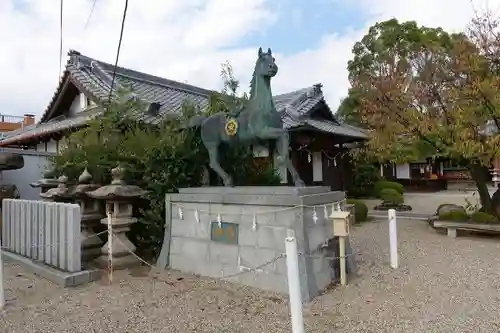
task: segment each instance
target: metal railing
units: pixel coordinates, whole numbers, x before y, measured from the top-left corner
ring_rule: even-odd
[[[19,116],[5,115],[0,114],[0,122],[7,123],[24,123],[25,118],[23,116]]]

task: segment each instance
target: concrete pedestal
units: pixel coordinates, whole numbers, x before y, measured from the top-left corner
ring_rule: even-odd
[[[297,239],[299,253],[312,255],[299,255],[299,267],[301,275],[302,297],[304,302],[309,301],[330,284],[334,279],[334,261],[325,259],[322,254],[322,246],[333,238],[332,221],[325,217],[325,206],[330,214],[333,204],[342,201],[345,197],[343,192],[331,192],[328,187],[312,187],[298,188],[282,186],[278,187],[209,187],[180,189],[178,194],[167,195],[167,216],[164,246],[157,265],[163,268],[168,266],[173,269],[218,278],[223,278],[262,265],[285,252],[285,240],[288,228],[293,230]],[[228,280],[268,290],[288,294],[286,260],[282,258],[258,271],[240,275]],[[232,239],[224,239],[224,233],[229,229]],[[219,236],[213,236],[219,232]]]

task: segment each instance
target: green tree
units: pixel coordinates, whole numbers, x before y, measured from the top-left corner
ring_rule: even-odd
[[[360,109],[360,102],[359,97],[355,95],[355,90],[350,89],[347,96],[342,99],[337,111],[336,115],[338,119],[350,125],[361,127],[365,127],[365,124],[361,118]]]
[[[367,33],[353,48],[354,58],[348,63],[349,79],[353,90],[360,102],[360,117],[372,133],[365,152],[373,155],[380,161],[408,161],[420,156],[443,156],[461,161],[469,168],[471,175],[477,186],[483,208],[486,212],[494,213],[486,183],[484,168],[490,167],[492,157],[500,152],[500,136],[488,136],[483,132],[487,121],[499,120],[500,82],[498,60],[492,54],[500,56],[498,38],[493,32],[498,25],[490,20],[480,19],[473,21],[467,32],[459,34],[450,34],[441,29],[418,26],[416,22],[399,22],[393,19],[373,25]]]
[[[348,194],[350,197],[357,198],[369,197],[374,195],[374,186],[376,182],[380,180],[380,169],[378,168],[372,163],[363,159],[359,159],[354,164],[352,182],[348,190]]]

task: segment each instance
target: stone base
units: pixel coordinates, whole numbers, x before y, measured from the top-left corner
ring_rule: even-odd
[[[132,255],[126,255],[119,257],[113,257],[112,262],[113,270],[117,270],[124,269],[140,265],[141,261]],[[108,270],[108,264],[109,264],[107,255],[100,255],[93,263],[98,267],[104,270]]]
[[[161,268],[169,267],[182,271],[211,277],[220,278],[242,272],[248,272],[230,280],[274,292],[288,293],[286,261],[282,258],[256,271],[248,271],[269,261],[285,253],[285,239],[289,231],[293,231],[297,239],[299,253],[307,253],[311,256],[299,256],[299,268],[301,273],[302,299],[307,302],[317,295],[336,279],[333,261],[324,259],[322,245],[333,237],[332,222],[329,218],[333,204],[346,198],[343,192],[330,191],[329,187],[306,187],[300,188],[284,186],[272,187],[209,187],[180,189],[178,194],[167,194],[167,225],[163,247],[157,265]],[[224,235],[213,236],[218,232],[217,218],[219,214],[223,224],[238,235],[231,235],[232,244],[211,239],[224,239]],[[329,214],[325,218],[325,206]],[[179,208],[182,212],[182,220],[179,214]]]
[[[82,262],[88,262],[92,261],[97,258],[101,255],[101,248],[99,247],[95,247],[93,248],[82,248],[81,253],[82,258]]]
[[[2,251],[3,257],[6,261],[12,261],[20,265],[27,270],[32,273],[42,277],[48,280],[64,287],[72,287],[99,280],[102,272],[99,270],[93,269],[83,270],[79,272],[74,272],[72,273],[60,271],[51,267],[45,265],[38,262],[33,261],[28,258],[6,251]]]

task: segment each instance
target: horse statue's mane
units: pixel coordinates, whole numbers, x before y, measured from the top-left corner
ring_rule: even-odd
[[[251,100],[252,96],[255,96],[256,77],[256,69],[257,63],[256,65],[253,72],[252,77],[249,84],[250,90],[249,95]]]
[[[257,68],[262,60],[260,55],[255,64],[251,79],[249,84],[250,88],[249,98],[249,102],[246,106],[254,109],[258,109],[261,111],[275,111],[274,103],[272,97],[270,82],[271,78],[269,77],[265,78],[257,76]],[[265,90],[257,90],[258,80],[264,83],[265,87]]]

